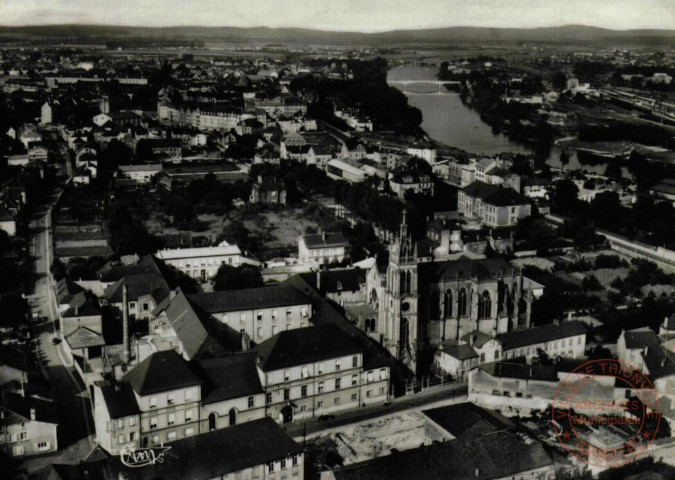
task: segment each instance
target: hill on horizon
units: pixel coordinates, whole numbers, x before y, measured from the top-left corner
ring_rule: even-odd
[[[39,40],[76,38],[82,41],[105,38],[135,37],[148,38],[193,38],[209,41],[268,42],[295,43],[362,44],[395,44],[461,42],[566,42],[571,44],[592,42],[620,44],[624,43],[672,45],[675,40],[675,30],[642,29],[628,30],[615,30],[583,25],[568,25],[553,27],[523,28],[499,28],[460,26],[429,29],[396,30],[371,33],[316,30],[300,28],[242,27],[223,26],[218,27],[183,26],[163,27],[138,27],[107,25],[43,25],[14,27],[0,26],[0,42],[3,38],[15,40]]]

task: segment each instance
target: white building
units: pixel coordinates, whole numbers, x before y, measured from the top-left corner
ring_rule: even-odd
[[[317,234],[307,234],[298,238],[298,258],[301,263],[321,265],[336,262],[342,262],[346,254],[346,249],[349,244],[341,233],[324,233]]]
[[[123,176],[126,178],[134,180],[141,184],[148,184],[153,176],[163,171],[162,163],[159,164],[126,165],[121,165],[119,169]]]
[[[225,241],[216,246],[189,248],[165,249],[157,252],[156,256],[167,264],[172,266],[185,273],[193,278],[205,281],[209,278],[214,277],[220,266],[225,264],[236,267],[243,263],[259,263],[242,256],[242,252],[237,245],[230,245]]]

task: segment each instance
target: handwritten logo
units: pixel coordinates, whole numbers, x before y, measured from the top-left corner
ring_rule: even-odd
[[[142,467],[164,462],[164,456],[172,447],[141,448],[137,448],[126,444],[121,451],[120,456],[122,464],[128,467]]]

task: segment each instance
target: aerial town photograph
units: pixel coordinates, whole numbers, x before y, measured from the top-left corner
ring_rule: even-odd
[[[675,0],[635,0],[0,0],[0,480],[675,480]]]

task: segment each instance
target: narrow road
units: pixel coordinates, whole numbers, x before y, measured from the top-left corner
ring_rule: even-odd
[[[50,268],[54,258],[52,235],[51,210],[63,191],[59,189],[52,192],[48,198],[48,203],[37,208],[29,220],[29,252],[33,259],[36,276],[35,291],[27,297],[33,312],[38,314],[44,320],[34,329],[37,340],[36,355],[54,391],[58,417],[58,443],[59,451],[55,454],[27,460],[22,467],[32,472],[51,463],[77,463],[84,459],[93,448],[93,422],[89,397],[85,388],[63,350],[63,342],[55,346],[52,341],[58,334],[58,309],[50,273]]]

